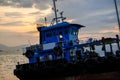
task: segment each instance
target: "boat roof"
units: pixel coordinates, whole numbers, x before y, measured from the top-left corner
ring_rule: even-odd
[[[42,28],[41,31],[45,31],[55,29],[66,27],[71,26],[75,26],[79,28],[85,27],[85,26],[78,24],[71,24],[67,22],[61,22],[63,23],[59,23],[55,25],[47,27]]]

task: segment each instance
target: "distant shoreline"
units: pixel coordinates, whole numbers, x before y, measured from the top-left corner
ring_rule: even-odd
[[[15,52],[0,52],[0,55],[22,55],[22,53],[18,52],[19,53]]]

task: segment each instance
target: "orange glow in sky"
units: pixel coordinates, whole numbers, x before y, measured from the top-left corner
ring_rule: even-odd
[[[21,45],[28,44],[28,39],[31,43],[32,44],[38,44],[39,42],[39,31],[38,33],[37,28],[36,24],[45,24],[44,22],[44,18],[47,17],[47,25],[51,24],[50,23],[50,20],[52,20],[54,13],[53,15],[52,4],[52,0],[0,0],[0,44],[3,44],[9,46],[16,46]],[[92,37],[100,39],[102,37],[112,37],[119,33],[118,25],[117,24],[117,20],[115,12],[115,7],[113,1],[114,0],[69,0],[69,3],[68,0],[57,0],[56,5],[57,3],[58,15],[59,17],[60,15],[58,14],[62,11],[64,11],[65,16],[64,14],[63,16],[67,17],[67,22],[71,22],[76,24],[80,24],[86,26],[85,28],[81,29],[78,37],[81,39],[88,37],[86,38],[88,38]],[[117,1],[117,3],[120,3],[120,1],[118,0]],[[118,8],[120,7],[118,4]],[[70,5],[71,3],[72,5],[72,6]],[[119,11],[120,13],[120,8]]]

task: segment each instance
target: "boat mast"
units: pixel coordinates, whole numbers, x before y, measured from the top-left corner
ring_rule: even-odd
[[[53,0],[53,5],[54,5],[53,9],[55,14],[55,18],[56,24],[58,23],[57,18],[57,11],[55,1],[56,1],[58,0]]]
[[[120,32],[120,21],[119,16],[118,9],[117,5],[116,0],[114,0],[115,6],[117,17],[119,29],[119,34]]]

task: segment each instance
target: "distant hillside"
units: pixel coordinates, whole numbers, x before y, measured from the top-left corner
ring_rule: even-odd
[[[2,44],[0,44],[0,54],[20,54],[24,52],[25,51],[25,47],[29,46],[27,45],[22,45],[14,47],[9,47]]]
[[[0,50],[5,50],[9,48],[9,47],[2,44],[0,44]]]

